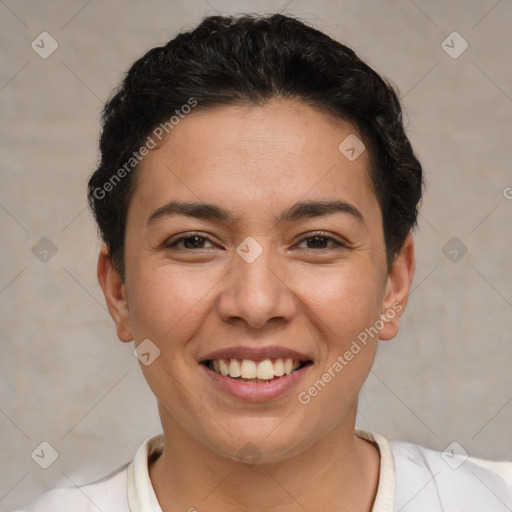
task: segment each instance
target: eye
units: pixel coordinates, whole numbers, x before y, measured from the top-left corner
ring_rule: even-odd
[[[332,249],[338,247],[345,247],[345,244],[333,238],[322,233],[315,233],[302,239],[299,245],[305,242],[307,243],[306,249]],[[331,247],[325,245],[330,242],[332,242]]]
[[[195,233],[188,233],[171,240],[164,246],[168,249],[177,249],[194,250],[208,249],[213,246],[213,244],[209,238]],[[323,250],[321,249],[331,250],[340,247],[338,248],[347,247],[343,243],[330,236],[322,233],[313,233],[301,240],[298,245],[299,249],[304,249]],[[306,247],[300,247],[300,246],[306,242]],[[206,246],[204,244],[210,244],[210,247]]]
[[[196,249],[204,249],[209,247],[204,247],[205,242],[210,243],[211,245],[211,241],[206,237],[199,235],[200,234],[188,233],[190,234],[183,235],[167,243],[165,247],[169,249],[170,248]]]

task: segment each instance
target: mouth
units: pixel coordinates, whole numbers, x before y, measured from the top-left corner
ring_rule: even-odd
[[[258,360],[241,358],[231,358],[207,359],[200,362],[210,370],[220,375],[240,382],[255,383],[270,383],[286,377],[299,371],[308,366],[312,365],[313,361],[309,359],[279,358],[269,358]]]

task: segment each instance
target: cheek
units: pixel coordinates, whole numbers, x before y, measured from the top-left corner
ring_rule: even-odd
[[[344,268],[316,270],[297,278],[296,283],[296,288],[306,310],[305,315],[312,314],[311,320],[319,329],[323,329],[324,338],[331,341],[331,345],[339,345],[340,349],[366,328],[374,323],[379,314],[382,291],[378,280],[371,269],[363,268],[359,265],[351,265],[347,264]]]
[[[367,377],[375,358],[378,336],[368,336],[368,330],[379,318],[379,302],[382,292],[380,282],[368,268],[354,267],[348,271],[348,266],[345,270],[332,271],[322,276],[318,274],[309,276],[309,286],[302,288],[302,296],[305,302],[306,312],[314,325],[314,335],[321,340],[317,345],[321,358],[317,370],[299,392],[298,401],[313,413],[304,419],[305,425],[313,429],[328,429],[346,415],[349,409],[356,406],[359,391]],[[317,425],[313,417],[322,414],[325,420],[323,425]]]
[[[132,273],[137,279],[131,279],[128,291],[131,322],[135,340],[140,341],[147,338],[162,346],[168,346],[171,339],[173,347],[193,337],[208,315],[214,314],[214,303],[218,298],[219,289],[225,289],[222,281],[229,269],[212,265],[201,268],[172,268],[167,265],[140,265]],[[286,269],[281,278],[288,285],[282,287],[282,292],[296,295],[298,306],[296,321],[306,321],[310,329],[323,339],[324,349],[331,351],[334,344],[340,350],[363,330],[374,323],[379,313],[379,298],[382,292],[371,269],[347,262],[344,267],[310,267],[307,271],[301,266]],[[213,319],[214,324],[221,320]]]
[[[153,267],[150,272],[143,270],[143,266],[138,267],[137,276],[129,290],[130,298],[130,315],[135,339],[140,340],[148,338],[160,346],[169,346],[168,342],[173,340],[172,347],[191,336],[197,328],[202,312],[210,297],[209,293],[214,291],[216,280],[211,271],[201,271],[197,269],[172,269],[162,265]]]

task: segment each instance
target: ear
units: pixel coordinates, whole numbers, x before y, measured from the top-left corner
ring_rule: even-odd
[[[415,268],[414,243],[412,235],[409,233],[400,251],[396,256],[392,267],[388,273],[385,292],[380,319],[384,320],[384,326],[379,335],[379,339],[384,340],[390,340],[396,336],[399,330],[399,321],[401,316],[405,310],[407,303]]]
[[[126,288],[120,275],[113,265],[107,247],[104,243],[100,250],[97,267],[97,277],[104,294],[109,312],[116,325],[118,339],[124,342],[129,342],[133,340],[130,318],[126,294]]]

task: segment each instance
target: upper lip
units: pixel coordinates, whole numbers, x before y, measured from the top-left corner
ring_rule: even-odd
[[[209,360],[228,359],[234,358],[239,359],[247,359],[255,361],[261,361],[267,359],[276,359],[278,358],[298,360],[302,362],[310,361],[313,359],[305,354],[288,348],[277,346],[258,347],[244,346],[237,346],[217,350],[209,353],[200,359],[202,363]]]

